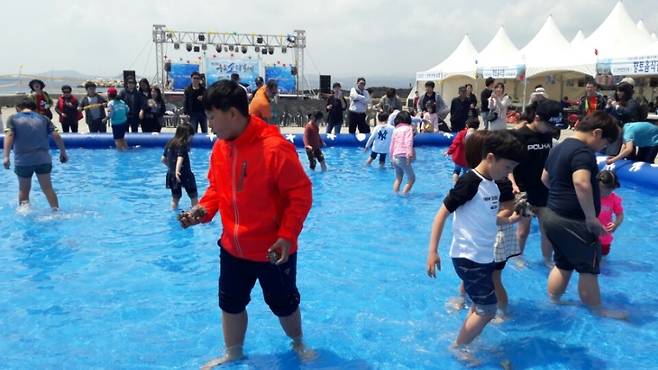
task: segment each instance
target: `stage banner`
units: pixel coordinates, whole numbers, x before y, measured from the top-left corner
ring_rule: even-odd
[[[658,56],[644,56],[640,57],[623,59],[609,59],[599,60],[597,64],[597,73],[602,74],[610,74],[614,76],[641,75],[658,75]]]
[[[191,73],[199,71],[199,64],[181,64],[171,63],[171,69],[169,74],[171,81],[171,85],[173,90],[183,90],[188,87],[191,83]]]
[[[491,77],[495,79],[515,79],[523,77],[525,74],[525,65],[519,65],[515,66],[506,66],[486,68],[477,68],[477,78],[486,78]]]
[[[296,93],[296,77],[292,75],[291,67],[275,66],[265,66],[265,81],[276,80],[278,84],[279,93],[287,94],[291,94]]]
[[[252,91],[256,89],[255,80],[259,75],[260,68],[258,59],[224,59],[206,58],[206,82],[208,86],[219,80],[226,79],[230,79],[231,73],[236,73],[240,75],[240,82],[244,85],[248,85],[248,89]]]

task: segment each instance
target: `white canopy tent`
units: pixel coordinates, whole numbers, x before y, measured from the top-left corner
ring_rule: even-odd
[[[583,34],[582,30],[579,30],[570,43],[573,46],[577,46],[581,45],[584,41],[585,39],[584,32]]]
[[[510,39],[502,25],[496,34],[488,44],[479,54],[477,60],[477,66],[478,72],[482,77],[507,78],[518,78],[524,64],[524,61],[519,50]]]
[[[649,36],[650,38],[650,33],[646,27],[646,26],[643,21],[644,20],[639,20],[636,25],[637,29],[642,33]]]

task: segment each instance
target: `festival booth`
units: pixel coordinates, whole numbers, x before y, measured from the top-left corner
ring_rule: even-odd
[[[437,84],[437,90],[442,96],[447,104],[450,104],[451,99],[458,95],[458,88],[468,83],[475,84],[477,51],[473,45],[468,35],[465,35],[461,42],[451,54],[442,62],[429,70],[416,73],[416,85],[417,91],[422,95],[425,81],[435,81]]]
[[[550,99],[561,100],[564,95],[572,99],[578,98],[583,94],[584,86],[579,86],[579,81],[583,81],[586,76],[594,76],[596,69],[596,60],[593,53],[589,54],[586,49],[580,47],[585,36],[580,31],[571,43],[564,37],[551,16],[549,16],[543,26],[528,44],[520,50],[525,62],[526,77],[524,85],[523,101],[527,103],[530,95],[536,85],[542,85]]]
[[[622,2],[618,2],[606,19],[584,42],[584,46],[594,51],[597,56],[597,82],[605,88],[611,89],[625,76],[641,77],[635,79],[635,88],[636,94],[652,98],[650,89],[645,89],[649,84],[649,80],[642,77],[658,76],[658,46],[655,40],[651,37],[643,23],[638,25],[631,18]]]
[[[520,101],[522,97],[522,90],[523,86],[519,82],[525,78],[525,63],[520,52],[510,39],[503,27],[501,26],[496,34],[486,47],[480,52],[476,61],[477,67],[476,75],[479,80],[491,77],[505,84],[505,91],[512,99],[514,104],[520,105]]]

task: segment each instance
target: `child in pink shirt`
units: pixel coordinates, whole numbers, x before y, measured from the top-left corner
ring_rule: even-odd
[[[411,117],[409,113],[401,110],[395,118],[395,128],[392,136],[390,148],[390,153],[396,176],[393,187],[394,192],[398,193],[404,175],[407,175],[407,182],[401,194],[406,195],[411,189],[415,181],[415,175],[411,163],[414,155],[413,142],[413,129],[411,125]]]
[[[624,219],[622,203],[622,198],[615,194],[613,190],[620,186],[615,173],[609,170],[602,170],[597,177],[599,183],[601,199],[601,209],[598,218],[601,223],[607,232],[598,237],[602,246],[602,255],[605,256],[609,254],[613,237],[612,233],[620,226]],[[615,215],[614,222],[612,218],[613,213]]]

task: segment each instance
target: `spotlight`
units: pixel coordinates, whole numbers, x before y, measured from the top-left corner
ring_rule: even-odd
[[[296,37],[292,35],[288,35],[286,40],[290,43],[293,44],[296,42]]]
[[[255,46],[255,52],[258,53],[260,52],[260,47],[259,46]]]
[[[241,49],[242,53],[245,54],[247,53],[247,48],[246,46],[242,46]]]
[[[265,47],[264,46],[261,50],[262,54],[266,55],[267,53],[267,48]]]
[[[281,50],[283,54],[287,53],[287,49],[284,45]]]
[[[226,52],[230,51],[228,49],[228,46],[224,46],[224,51]]]
[[[200,47],[197,45],[196,44],[193,48],[194,52],[198,52],[200,51]]]
[[[202,42],[205,41],[205,35],[203,34],[198,34],[198,40]]]
[[[234,45],[229,45],[229,51],[232,51],[230,52],[234,51]]]
[[[263,42],[263,36],[259,35],[256,39],[256,41],[258,44],[262,44]]]
[[[205,43],[201,45],[201,49],[205,51],[206,49],[207,51],[207,43],[206,45]]]
[[[221,53],[222,49],[222,48],[221,44],[217,44],[215,48],[215,50],[219,53]]]
[[[173,34],[171,33],[167,33],[166,35],[167,39],[172,40],[173,38]]]
[[[192,50],[192,44],[190,43],[186,43],[186,50],[189,52],[193,51]]]
[[[176,50],[180,49],[180,44],[178,43],[174,43],[174,49]]]
[[[270,46],[268,49],[268,53],[271,55],[275,54],[274,53],[274,48]]]

